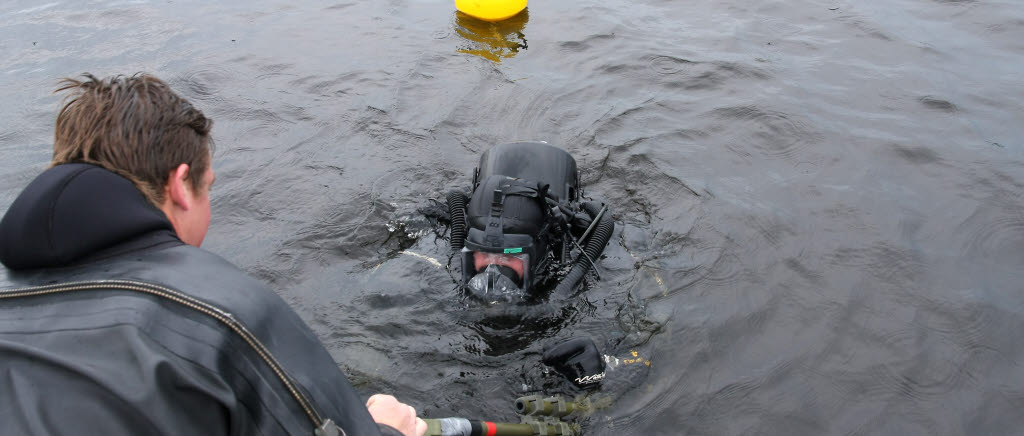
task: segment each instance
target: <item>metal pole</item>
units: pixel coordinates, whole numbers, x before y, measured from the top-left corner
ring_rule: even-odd
[[[607,205],[604,205],[597,215],[593,218],[591,224],[585,231],[576,243],[578,247],[583,241],[584,241],[591,231],[595,228],[597,224],[603,216],[607,209]]]
[[[473,421],[463,418],[443,418],[441,419],[424,419],[428,427],[426,436],[533,436],[540,435],[565,436],[579,434],[566,423],[561,425],[545,424],[527,424],[499,423],[484,421]]]

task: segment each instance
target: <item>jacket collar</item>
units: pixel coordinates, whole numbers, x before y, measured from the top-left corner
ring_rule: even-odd
[[[99,255],[111,255],[135,248],[173,242],[181,243],[163,212],[149,202],[132,182],[111,171],[91,164],[74,163],[56,166],[44,172],[31,182],[14,201],[0,222],[0,262],[11,269],[49,268],[63,266]]]

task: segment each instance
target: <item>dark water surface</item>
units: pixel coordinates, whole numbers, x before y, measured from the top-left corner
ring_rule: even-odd
[[[390,391],[428,415],[514,420],[512,400],[525,391],[577,394],[538,363],[542,344],[558,338],[589,335],[609,355],[642,361],[615,369],[596,397],[611,404],[582,420],[587,434],[972,434],[1024,434],[1024,150],[1024,2],[953,0],[698,2],[641,0],[535,1],[518,21],[494,27],[458,17],[451,1],[302,2],[268,1],[13,1],[0,5],[0,210],[5,210],[17,194],[47,164],[58,98],[50,94],[57,78],[87,71],[100,75],[148,71],[162,77],[216,120],[214,220],[205,246],[272,284],[313,327],[362,394]],[[588,194],[611,203],[618,229],[600,264],[601,279],[576,300],[551,302],[552,311],[520,309],[500,318],[459,298],[443,230],[418,211],[449,188],[466,186],[479,154],[494,144],[523,139],[545,140],[565,147],[579,160]]]

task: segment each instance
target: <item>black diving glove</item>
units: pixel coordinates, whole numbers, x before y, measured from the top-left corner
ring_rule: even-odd
[[[605,361],[592,340],[588,338],[571,338],[545,347],[543,355],[543,363],[569,379],[577,386],[583,388],[593,388],[599,386],[605,375]]]

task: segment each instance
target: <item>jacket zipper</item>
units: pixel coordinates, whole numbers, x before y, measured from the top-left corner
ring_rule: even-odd
[[[313,405],[313,402],[301,391],[287,374],[282,366],[260,341],[241,323],[230,314],[217,307],[175,290],[162,286],[144,282],[124,280],[99,280],[59,284],[0,291],[0,300],[72,292],[94,290],[121,290],[145,293],[166,299],[204,314],[215,319],[225,325],[245,340],[249,345],[275,373],[304,411],[313,424],[315,435],[345,434],[330,420],[323,420]]]

